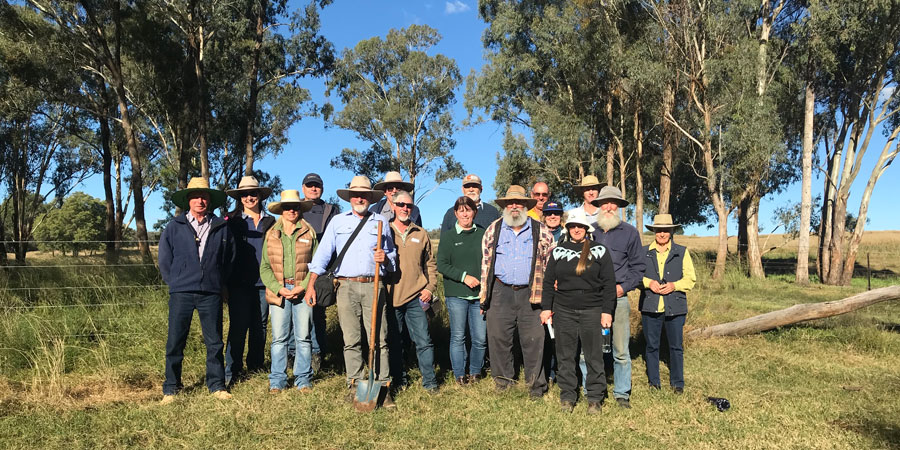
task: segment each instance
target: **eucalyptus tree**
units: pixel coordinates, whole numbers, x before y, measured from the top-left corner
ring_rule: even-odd
[[[330,164],[334,167],[347,169],[374,179],[390,169],[405,172],[413,184],[420,175],[433,173],[436,184],[463,175],[462,165],[450,154],[456,143],[452,137],[456,127],[452,119],[451,107],[455,101],[455,90],[462,82],[455,60],[441,54],[429,55],[428,51],[440,41],[440,34],[426,25],[412,25],[405,29],[389,31],[384,39],[377,37],[361,41],[353,48],[344,50],[327,85],[327,95],[335,91],[343,106],[342,110],[326,115],[330,123],[353,132],[371,147],[365,150],[345,148]]]

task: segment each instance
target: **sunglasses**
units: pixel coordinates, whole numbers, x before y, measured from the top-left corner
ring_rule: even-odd
[[[241,194],[241,197],[258,197],[258,193],[254,191],[250,191],[252,192],[246,192]]]
[[[300,205],[292,204],[288,204],[290,205],[285,205],[281,207],[285,211],[298,211],[302,208],[301,207]]]
[[[550,211],[552,212],[544,212],[544,216],[562,216],[562,213],[554,211]]]
[[[544,198],[549,197],[549,193],[537,192],[533,192],[532,195],[532,197],[540,197]]]
[[[412,209],[414,205],[413,203],[406,203],[400,202],[396,202],[393,204],[399,208]]]
[[[305,187],[310,189],[315,188],[322,189],[322,186],[316,183],[309,183],[304,185]]]

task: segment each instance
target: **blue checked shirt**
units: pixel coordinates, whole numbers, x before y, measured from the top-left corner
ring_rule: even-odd
[[[494,274],[502,282],[509,285],[530,285],[530,279],[533,256],[533,240],[531,226],[531,220],[527,220],[524,226],[517,233],[503,221],[500,230],[500,235],[497,242]]]
[[[371,213],[362,229],[350,245],[340,265],[335,271],[335,275],[339,277],[367,277],[374,276],[375,268],[373,253],[377,243],[377,221],[382,222],[382,240],[381,247],[387,256],[382,266],[381,273],[394,272],[396,265],[396,249],[394,245],[389,224],[385,218],[379,214]],[[351,211],[334,216],[323,234],[309,267],[310,271],[319,275],[324,274],[332,258],[336,258],[361,220]]]

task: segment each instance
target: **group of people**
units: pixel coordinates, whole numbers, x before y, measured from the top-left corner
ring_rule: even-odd
[[[376,380],[390,386],[381,399],[382,407],[395,407],[391,393],[408,385],[405,353],[414,348],[423,388],[431,393],[438,391],[429,321],[437,298],[437,273],[443,276],[443,295],[450,326],[450,359],[455,382],[464,387],[483,378],[486,355],[490,354],[490,375],[499,392],[517,383],[513,341],[517,335],[526,386],[533,398],[542,398],[553,380],[559,384],[562,411],[571,413],[578,398],[579,379],[587,398],[589,414],[599,412],[607,394],[604,354],[611,347],[615,401],[620,407],[631,408],[630,306],[627,293],[638,288],[649,386],[659,390],[659,349],[663,329],[667,335],[670,357],[670,385],[677,394],[684,389],[682,335],[687,309],[686,295],[696,278],[688,249],[671,241],[677,227],[669,214],[658,214],[647,228],[654,232],[653,242],[643,247],[638,230],[620,218],[627,203],[618,188],[604,185],[588,174],[574,188],[584,202],[565,213],[544,182],[535,183],[530,192],[515,184],[494,201],[499,209],[481,200],[482,180],[472,173],[463,179],[462,192],[444,216],[439,244],[435,252],[413,199],[414,185],[391,171],[374,187],[366,176],[356,176],[336,195],[351,205],[347,213],[321,199],[324,186],[319,174],[306,174],[301,190],[283,190],[278,201],[262,206],[273,191],[245,175],[235,190],[212,190],[206,179],[194,178],[171,198],[183,212],[166,225],[159,243],[159,267],[170,293],[163,404],[171,403],[180,389],[183,354],[193,313],[197,309],[206,348],[206,384],[213,397],[230,399],[229,386],[253,372],[265,370],[265,343],[271,318],[269,392],[276,394],[290,387],[287,365],[293,354],[293,388],[308,393],[327,344],[323,304],[333,290],[342,338],[349,401],[366,372],[363,344],[374,328],[376,357],[369,368]],[[222,219],[212,212],[223,205],[227,194],[238,201],[236,208]],[[223,306],[229,304],[228,345],[223,344]]]

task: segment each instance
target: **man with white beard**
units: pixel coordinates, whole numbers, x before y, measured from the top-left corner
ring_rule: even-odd
[[[438,383],[434,369],[434,347],[429,333],[428,316],[435,314],[431,309],[437,282],[437,266],[431,242],[426,231],[412,220],[411,213],[414,204],[410,193],[401,189],[395,193],[391,201],[394,212],[394,218],[391,223],[395,248],[397,249],[397,270],[386,282],[390,301],[387,314],[392,378],[395,389],[407,384],[407,377],[405,365],[405,354],[409,347],[402,337],[408,335],[415,344],[416,355],[424,389],[431,394],[438,391]]]
[[[463,195],[473,200],[477,207],[474,222],[477,225],[486,229],[491,223],[500,218],[500,213],[493,205],[483,202],[481,198],[482,188],[482,183],[480,177],[475,174],[468,174],[463,178],[462,191]],[[450,207],[446,212],[442,221],[441,232],[445,231],[455,229],[457,221],[454,208]]]
[[[547,392],[547,382],[544,372],[543,358],[544,346],[544,329],[540,319],[543,276],[543,272],[554,244],[552,233],[544,224],[527,216],[527,211],[535,206],[536,200],[529,197],[523,187],[515,185],[509,187],[505,196],[496,200],[503,210],[502,217],[488,226],[482,241],[481,289],[480,293],[481,309],[485,311],[487,322],[488,348],[491,355],[491,371],[497,390],[504,391],[514,383],[513,338],[517,330],[522,351],[526,382],[532,399],[539,399]]]
[[[627,292],[637,288],[642,282],[645,265],[645,260],[640,235],[636,228],[620,219],[618,209],[625,207],[630,203],[623,198],[620,189],[612,186],[605,186],[600,191],[598,196],[591,203],[599,209],[595,230],[592,235],[593,240],[606,246],[611,252],[616,281],[616,306],[613,319],[612,333],[614,372],[614,386],[613,393],[618,405],[624,408],[630,408],[631,381],[631,360],[629,348],[630,334],[630,308]]]
[[[387,317],[382,306],[387,296],[383,286],[379,287],[380,326],[372,323],[372,304],[373,286],[376,264],[380,264],[382,276],[396,271],[396,251],[388,222],[382,215],[368,211],[370,204],[384,196],[383,191],[371,189],[371,182],[367,177],[359,175],[353,178],[348,189],[337,189],[337,196],[351,204],[351,210],[334,217],[325,231],[309,266],[310,273],[305,300],[311,307],[316,305],[315,281],[317,277],[325,273],[332,259],[341,252],[345,245],[349,245],[346,253],[338,266],[332,269],[340,284],[336,294],[339,321],[343,336],[345,366],[349,391],[347,399],[352,401],[358,380],[363,379],[365,360],[362,353],[362,345],[374,325],[380,332],[376,347],[378,356],[374,366],[376,381],[389,382],[389,359],[387,343],[387,327],[383,326]],[[381,247],[376,249],[378,221],[382,223],[382,234]],[[383,403],[383,407],[396,407],[388,391]],[[362,228],[351,242],[350,237],[362,222]]]

